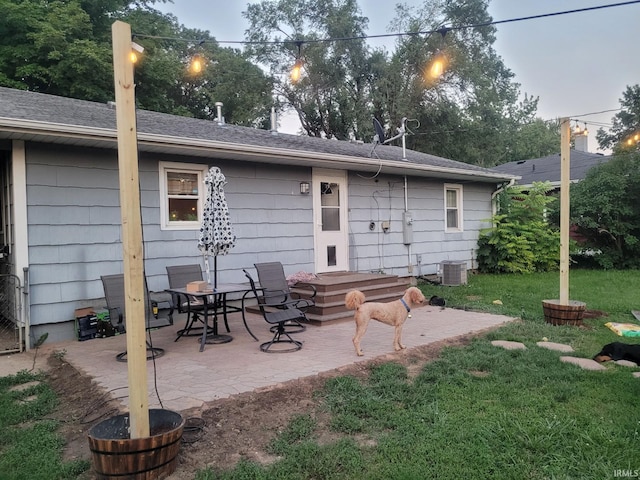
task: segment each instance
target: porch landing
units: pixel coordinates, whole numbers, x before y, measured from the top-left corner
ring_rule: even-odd
[[[318,274],[318,278],[311,281],[298,283],[291,289],[303,297],[310,297],[310,285],[316,288],[317,293],[314,306],[307,311],[307,318],[312,325],[325,325],[352,319],[353,313],[344,306],[344,297],[349,290],[356,289],[361,291],[365,294],[367,301],[386,302],[398,299],[410,285],[410,279],[399,277],[395,275],[368,273],[340,272]]]

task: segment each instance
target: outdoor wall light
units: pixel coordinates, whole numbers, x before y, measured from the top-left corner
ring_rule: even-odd
[[[305,194],[309,194],[310,190],[310,186],[309,182],[300,182],[300,194],[307,195]]]

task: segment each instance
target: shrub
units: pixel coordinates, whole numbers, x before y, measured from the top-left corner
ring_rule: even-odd
[[[552,189],[549,182],[536,182],[527,190],[520,186],[507,187],[498,196],[498,213],[492,217],[492,227],[481,231],[478,243],[478,268],[483,273],[526,273],[547,271],[557,269],[559,264],[559,252],[560,238],[558,230],[545,219],[546,207],[556,200],[547,193]]]
[[[614,156],[609,162],[592,168],[581,182],[571,188],[571,207],[572,221],[577,227],[579,233],[587,239],[587,248],[600,253],[592,258],[603,268],[640,268],[640,211],[638,207],[640,200],[640,153],[622,153]]]

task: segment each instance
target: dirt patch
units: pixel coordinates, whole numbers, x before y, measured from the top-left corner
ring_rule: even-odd
[[[362,378],[367,376],[371,366],[388,361],[392,361],[406,365],[410,378],[415,377],[426,363],[438,357],[443,347],[467,345],[474,336],[464,335],[397,353],[312,376],[210,402],[203,411],[182,411],[187,423],[179,456],[177,471],[168,478],[172,480],[192,480],[197,471],[209,466],[219,469],[231,469],[241,458],[265,464],[276,460],[265,451],[267,446],[277,433],[285,428],[292,417],[302,414],[311,415],[317,422],[316,436],[321,443],[333,441],[339,436],[328,428],[328,418],[315,394],[328,378],[343,375],[350,375]],[[51,417],[62,421],[61,433],[66,439],[65,459],[90,459],[87,435],[89,428],[104,419],[122,412],[118,404],[108,393],[61,358],[53,356],[49,358],[49,382],[60,397],[60,405]],[[81,478],[90,480],[94,475],[90,472]]]

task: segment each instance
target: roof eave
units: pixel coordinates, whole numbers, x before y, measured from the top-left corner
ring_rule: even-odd
[[[442,167],[374,158],[365,158],[301,150],[295,150],[181,137],[176,137],[138,132],[138,143],[141,151],[156,153],[174,154],[209,158],[234,159],[266,163],[353,170],[365,172],[383,172],[389,174],[423,176],[456,180],[498,183],[510,180],[514,176],[508,174]],[[14,139],[100,148],[117,148],[117,131],[111,129],[15,119],[0,117],[1,132],[0,138]]]

